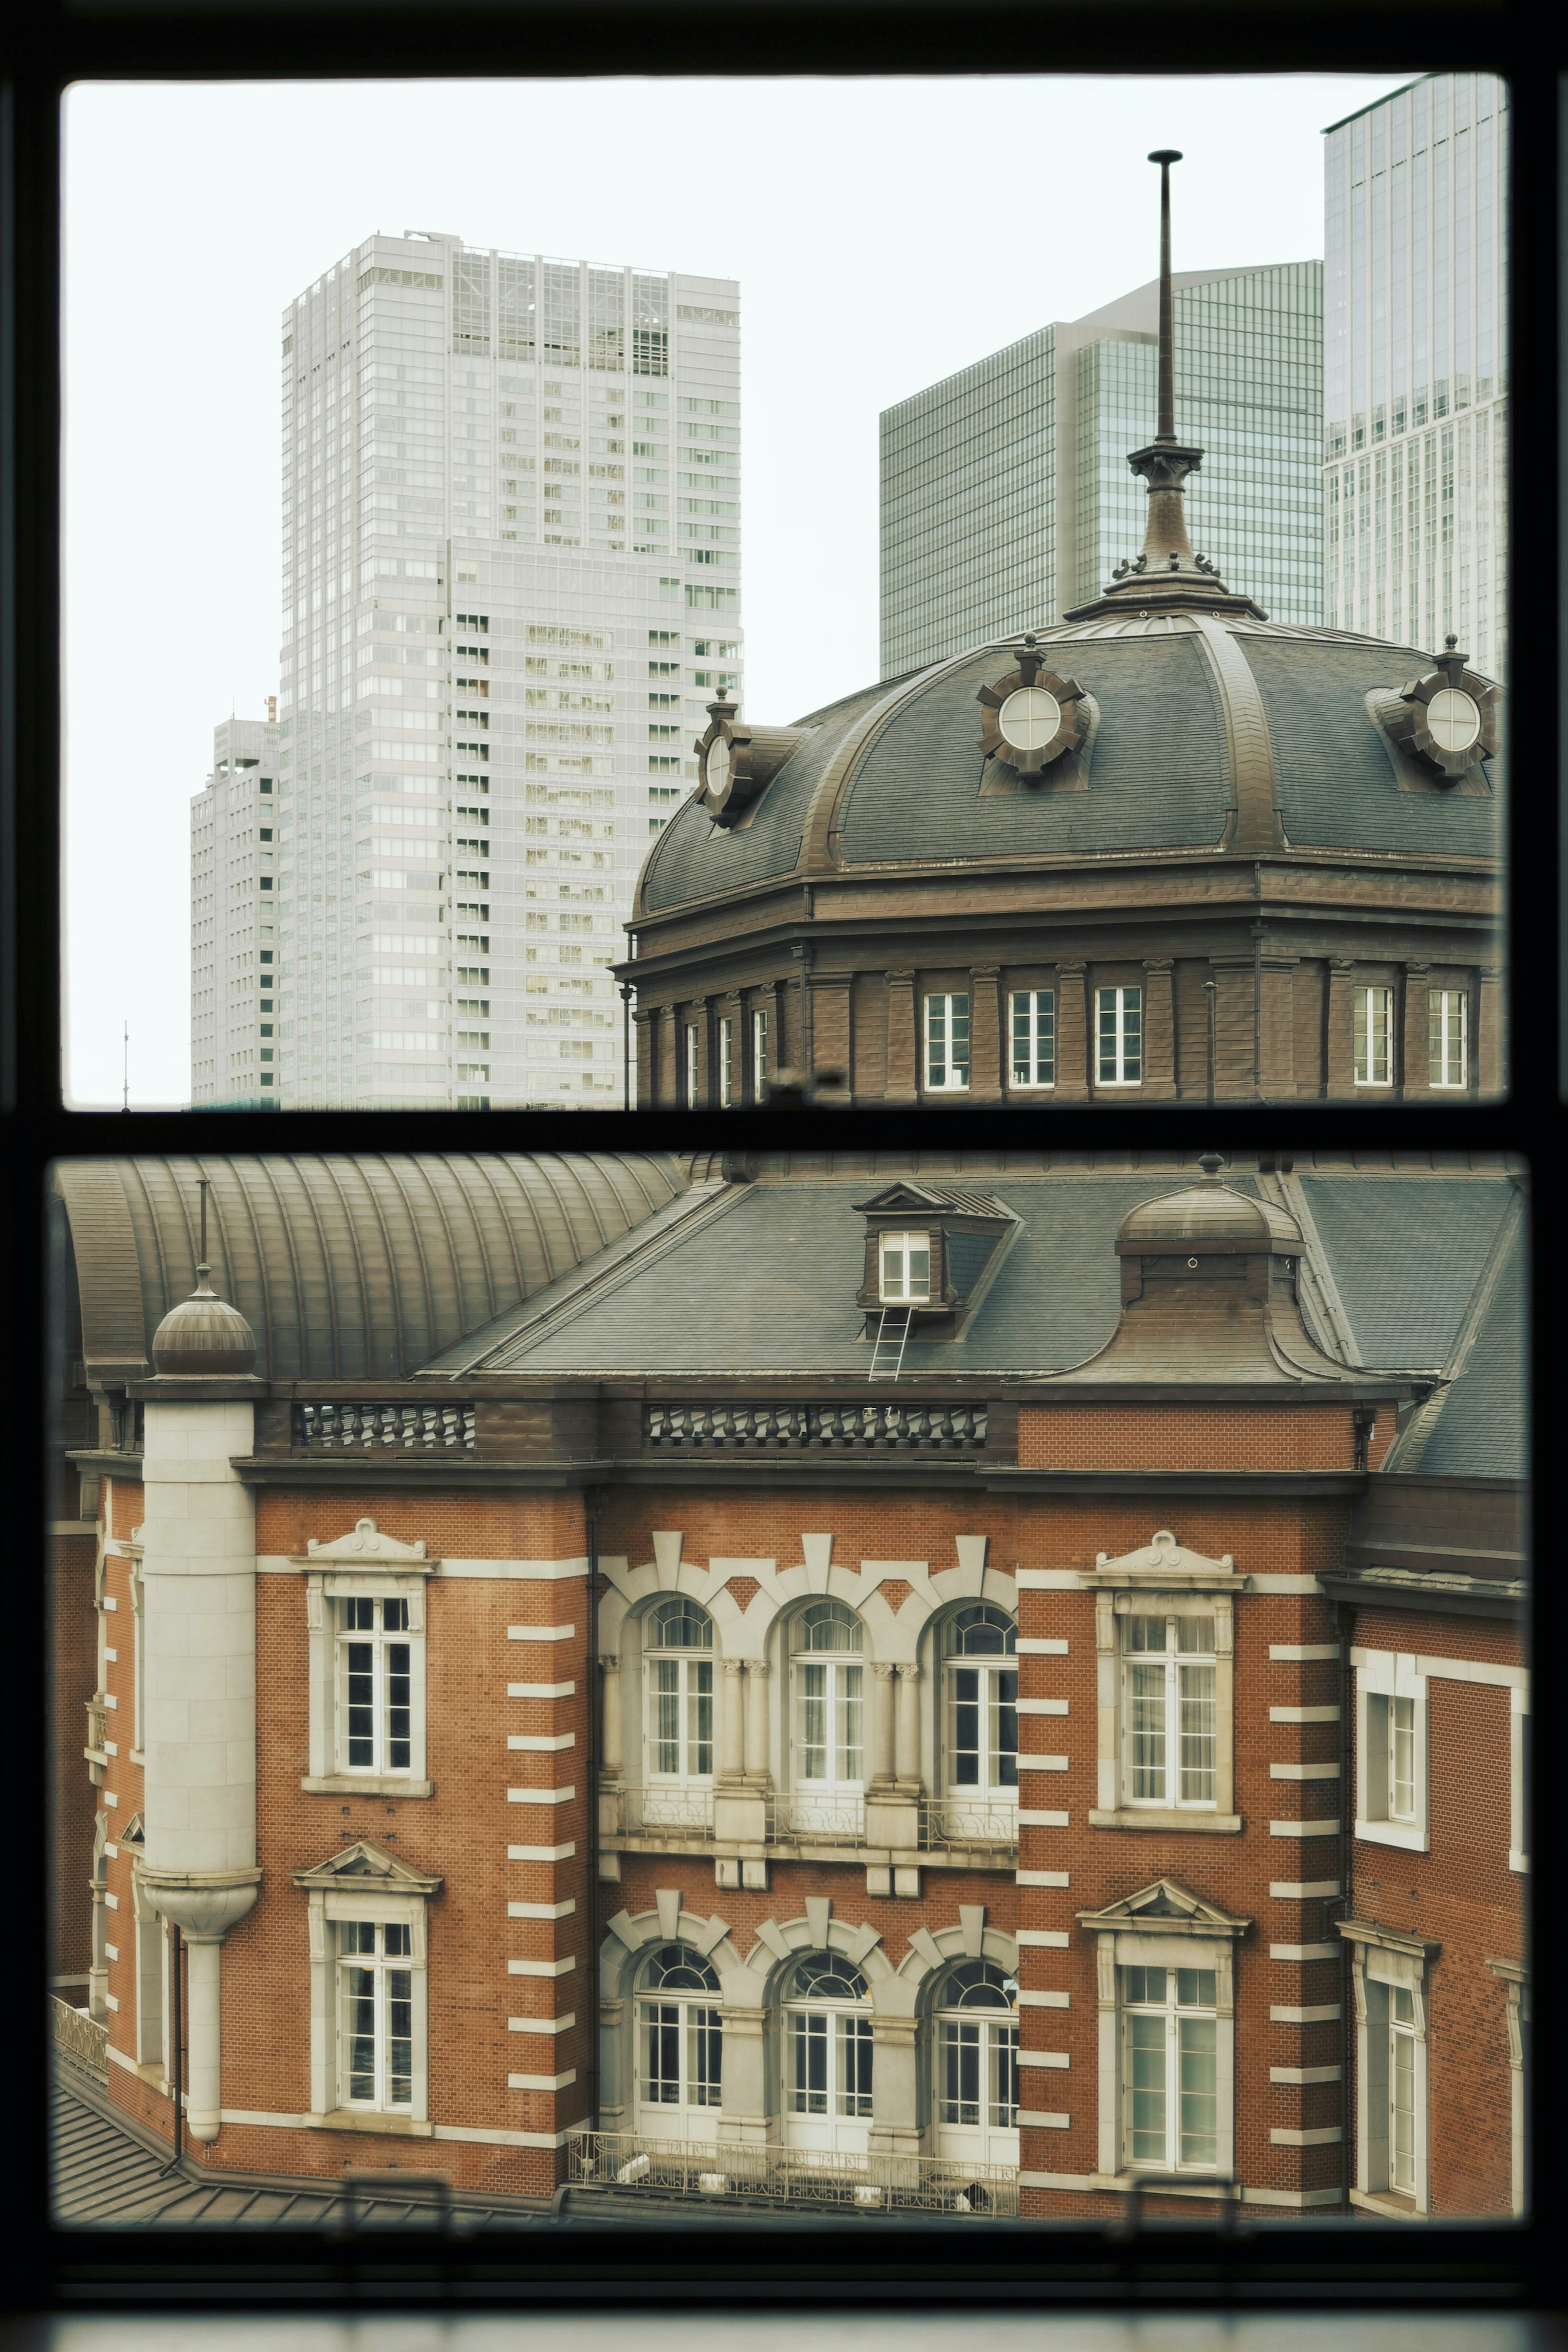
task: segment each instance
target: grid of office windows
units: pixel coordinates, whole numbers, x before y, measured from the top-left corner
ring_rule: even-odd
[[[1056,593],[1055,467],[1056,334],[1049,326],[883,412],[881,421],[881,672],[888,678],[1038,621],[1054,610]]]
[[[1325,141],[1325,617],[1330,624],[1434,649],[1451,630],[1479,669],[1500,677],[1506,649],[1506,191],[1508,97],[1505,84],[1484,71],[1429,75],[1331,129]]]
[[[1203,464],[1186,485],[1186,519],[1193,546],[1215,561],[1228,586],[1255,597],[1277,622],[1315,625],[1322,620],[1322,494],[1318,447],[1322,391],[1322,276],[1321,265],[1310,261],[1215,279],[1176,290],[1173,306],[1177,436],[1203,446]],[[1127,453],[1153,437],[1157,404],[1157,348],[1152,341],[1102,341],[1086,344],[1076,353],[1078,441],[1073,603],[1100,594],[1116,564],[1142,548],[1147,490],[1127,467]]]

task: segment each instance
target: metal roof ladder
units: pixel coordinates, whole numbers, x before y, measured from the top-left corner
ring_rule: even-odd
[[[887,1379],[896,1381],[902,1367],[903,1359],[913,1319],[913,1311],[907,1305],[883,1307],[876,1330],[868,1380]]]

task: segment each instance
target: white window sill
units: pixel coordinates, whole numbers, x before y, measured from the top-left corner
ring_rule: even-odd
[[[434,1782],[402,1777],[363,1774],[302,1777],[299,1784],[303,1791],[311,1793],[427,1798],[434,1795]]]
[[[400,2137],[433,2137],[434,2124],[403,2114],[352,2108],[333,2110],[306,2117],[307,2127],[391,2135]]]
[[[1373,2192],[1352,2188],[1348,2193],[1350,2202],[1353,2207],[1385,2217],[1411,2221],[1422,2221],[1427,2217],[1417,2210],[1412,2198],[1389,2191]]]
[[[1384,1821],[1363,1821],[1358,1819],[1354,1824],[1354,1833],[1356,1840],[1414,1852],[1427,1852],[1429,1843],[1426,1829],[1420,1824]]]
[[[1137,1090],[1143,1084],[1142,1079],[1127,1079],[1118,1080],[1104,1078],[1097,1078],[1094,1082],[1095,1091],[1129,1091]]]
[[[1508,1856],[1509,1868],[1519,1874],[1528,1874],[1530,1868],[1529,1857],[1524,1853],[1511,1849]]]
[[[1015,1078],[1009,1081],[1009,1091],[1019,1093],[1044,1093],[1053,1091],[1055,1081],[1024,1080]]]
[[[1151,1807],[1109,1811],[1092,1810],[1087,1816],[1090,1826],[1105,1828],[1192,1832],[1201,1833],[1238,1833],[1243,1827],[1241,1817],[1233,1814]]]

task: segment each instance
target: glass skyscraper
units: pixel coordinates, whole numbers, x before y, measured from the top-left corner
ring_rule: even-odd
[[[1429,75],[1329,129],[1325,147],[1325,615],[1330,623],[1437,649],[1451,631],[1479,670],[1501,676],[1506,641],[1506,334],[1505,310],[1507,89],[1495,75],[1468,72]]]
[[[893,677],[997,635],[1050,621],[1102,592],[1116,562],[1135,554],[1144,538],[1145,493],[1125,457],[1153,433],[1156,412],[1157,281],[1078,320],[1050,325],[883,412],[881,421],[881,642],[883,675]],[[1308,261],[1241,272],[1176,274],[1174,283],[1176,430],[1206,450],[1202,467],[1186,486],[1192,542],[1217,562],[1228,584],[1258,599],[1276,620],[1312,624],[1322,621],[1321,444],[1322,385],[1322,265]]]
[[[692,744],[717,692],[741,699],[738,288],[724,281],[470,248],[454,236],[371,236],[298,297],[282,317],[283,625],[274,804],[232,877],[213,843],[193,841],[193,895],[225,890],[255,927],[255,968],[206,973],[209,998],[243,979],[279,1102],[286,1107],[618,1106],[623,1094],[622,1010],[610,972],[646,846],[696,774]],[[221,1096],[237,1046],[205,1022],[193,1040],[193,1098]],[[262,950],[273,994],[266,1030],[258,1020]]]

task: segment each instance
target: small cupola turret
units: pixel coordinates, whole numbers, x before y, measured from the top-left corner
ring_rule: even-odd
[[[159,1376],[214,1379],[246,1378],[255,1372],[256,1340],[250,1325],[239,1309],[219,1297],[211,1286],[207,1245],[207,1178],[198,1180],[200,1193],[200,1237],[195,1291],[164,1315],[153,1336],[151,1351],[153,1372]]]

